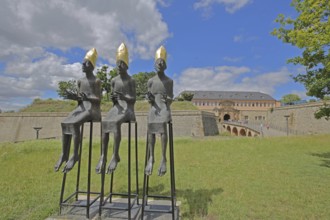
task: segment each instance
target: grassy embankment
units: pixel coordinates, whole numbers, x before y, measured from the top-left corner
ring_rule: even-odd
[[[195,138],[175,138],[175,154],[177,197],[182,203],[181,208],[182,219],[328,219],[330,215],[329,203],[330,191],[330,135],[321,135],[317,136],[306,136],[271,138],[230,138],[216,137],[199,139]],[[53,172],[53,166],[61,151],[60,140],[37,140],[18,143],[0,143],[0,190],[0,219],[45,219],[48,215],[57,214],[62,174]],[[160,148],[158,139],[154,173],[150,181],[152,190],[165,194],[169,192],[169,174],[161,178],[156,175],[159,160]],[[145,147],[145,140],[139,140],[139,170],[140,188],[142,188],[142,175]],[[126,148],[121,146],[120,152],[122,159],[116,172],[125,174],[127,169]],[[115,190],[120,191],[126,191],[126,175],[117,175]],[[76,168],[69,173],[67,187],[73,190]],[[98,162],[99,144],[96,139],[94,144],[93,167]],[[100,187],[100,177],[93,173],[92,189],[98,191]],[[87,140],[83,147],[83,156],[87,153]],[[127,140],[123,140],[122,146],[126,146]],[[82,183],[86,183],[84,174]],[[86,170],[85,162],[82,170]]]
[[[69,112],[73,110],[77,105],[76,101],[59,100],[55,100],[49,99],[47,100],[35,99],[32,104],[20,110],[20,112]],[[197,107],[191,104],[193,103],[189,102],[178,102],[176,101],[172,103],[171,108],[173,110],[197,110]],[[137,101],[135,105],[135,111],[148,111],[150,107],[149,103],[146,101]],[[112,106],[112,102],[102,102],[101,107],[102,112],[107,112]]]

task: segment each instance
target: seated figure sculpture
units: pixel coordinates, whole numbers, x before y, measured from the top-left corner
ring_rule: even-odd
[[[63,172],[67,173],[73,168],[75,164],[79,159],[79,155],[78,151],[81,143],[81,133],[80,129],[84,122],[93,121],[101,121],[100,99],[101,101],[101,81],[94,76],[93,71],[95,67],[97,57],[97,52],[95,48],[94,48],[87,52],[82,64],[82,71],[87,75],[78,81],[78,89],[77,93],[66,91],[66,99],[76,100],[78,102],[78,106],[66,117],[61,124],[62,130],[62,153],[54,168],[56,172],[59,170],[63,162],[66,162]],[[71,140],[73,136],[74,148],[73,156],[68,160],[70,152]]]
[[[101,155],[100,159],[96,168],[96,173],[101,173],[104,165],[105,166],[107,159],[107,154],[109,138],[109,133],[114,133],[114,145],[113,154],[109,165],[106,173],[112,173],[116,169],[117,165],[120,161],[119,150],[121,139],[121,124],[126,122],[135,121],[134,107],[136,100],[136,91],[135,80],[127,74],[128,66],[128,51],[124,43],[122,43],[117,50],[116,61],[117,70],[119,75],[115,77],[111,80],[111,89],[112,93],[111,98],[113,103],[113,107],[109,111],[106,116],[102,121],[102,140]]]
[[[167,135],[167,124],[171,119],[171,113],[170,106],[172,102],[173,98],[173,80],[166,76],[164,72],[167,67],[166,62],[166,55],[167,57],[166,49],[162,46],[156,51],[155,60],[155,69],[157,73],[153,78],[149,79],[147,84],[148,90],[146,97],[151,105],[151,107],[148,116],[148,144],[149,156],[145,170],[145,175],[151,175],[152,173],[154,161],[154,148],[156,139],[155,135],[160,133],[161,139],[162,156],[158,172],[158,176],[163,176],[166,172],[166,159]]]

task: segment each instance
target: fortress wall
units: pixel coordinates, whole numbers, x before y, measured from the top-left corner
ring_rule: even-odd
[[[50,138],[61,138],[62,135],[61,130],[61,122],[69,113],[2,113],[0,116],[0,142],[13,142],[36,139],[36,132],[32,127],[43,127],[39,132],[39,138],[43,139]],[[201,136],[214,135],[218,134],[218,129],[216,119],[213,113],[197,111],[172,111],[173,131],[174,136]],[[141,138],[146,138],[147,124],[147,112],[136,112],[136,117],[138,125],[138,136]],[[94,122],[93,129],[93,135],[96,138],[100,138],[100,122]],[[128,126],[127,124],[122,124],[122,133],[123,137],[127,136]],[[89,135],[89,123],[85,123],[84,130],[84,136]],[[134,124],[132,124],[132,134],[134,134]],[[105,116],[104,112],[103,116]]]
[[[309,103],[301,105],[287,106],[279,107],[274,109],[273,112],[269,111],[267,117],[269,122],[271,126],[279,128],[285,131],[286,129],[286,120],[285,115],[289,115],[288,121],[288,125],[289,129],[298,134],[311,134],[330,133],[330,120],[327,121],[325,118],[319,119],[314,118],[314,113],[324,104],[321,102],[315,102],[313,103]]]

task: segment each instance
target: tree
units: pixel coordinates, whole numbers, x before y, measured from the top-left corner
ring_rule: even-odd
[[[77,82],[74,80],[70,80],[68,81],[60,81],[58,84],[58,88],[57,92],[59,96],[59,97],[66,98],[67,98],[69,92],[71,94],[76,94],[78,93],[78,89]]]
[[[187,92],[183,92],[180,94],[180,98],[179,96],[178,101],[191,101],[193,98],[194,94],[192,93]]]
[[[280,25],[280,27],[273,30],[272,34],[277,37],[285,43],[288,43],[301,49],[302,49],[302,55],[289,59],[288,62],[297,65],[301,65],[305,67],[306,71],[293,77],[295,81],[304,84],[307,91],[307,95],[316,97],[322,99],[326,95],[330,95],[330,56],[329,52],[330,42],[330,7],[329,0],[292,0],[291,5],[295,8],[299,15],[294,19],[286,17],[282,14],[279,15],[276,20]],[[327,108],[330,108],[330,105],[325,104],[324,107],[319,110],[318,116],[322,115],[327,118],[330,117],[330,109],[328,112]]]
[[[111,81],[114,77],[118,75],[117,73],[117,69],[115,68],[114,68],[107,73],[108,67],[107,65],[103,65],[100,69],[97,69],[96,77],[100,79],[101,81],[101,85],[102,93],[105,92],[106,94],[106,100],[109,101],[109,95],[111,92]]]
[[[284,95],[281,100],[282,103],[289,104],[293,104],[293,102],[300,101],[301,99],[298,95],[294,94],[286,94],[288,95]]]
[[[137,100],[143,100],[145,97],[146,92],[147,94],[147,83],[149,79],[156,75],[156,73],[154,72],[139,72],[138,74],[134,74],[132,77],[135,79],[136,85],[136,96]]]

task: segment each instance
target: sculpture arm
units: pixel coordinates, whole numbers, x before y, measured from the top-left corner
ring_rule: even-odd
[[[148,91],[147,90],[146,98],[151,105],[153,105],[155,102],[155,96],[152,94],[151,89],[152,85],[152,81],[150,78],[147,83],[147,87]]]
[[[135,103],[136,101],[136,86],[134,78],[133,80],[132,78],[129,84],[129,90],[127,94],[124,95],[123,94],[121,98],[127,102],[130,103]]]
[[[95,103],[100,103],[101,99],[101,82],[98,78],[95,82],[94,87],[92,90],[95,92],[89,95],[85,95],[87,94],[83,92],[80,93],[81,99],[85,101],[89,101]]]
[[[173,93],[173,80],[171,80],[168,84],[167,93],[165,94],[163,94],[163,100],[167,105],[171,105],[173,101],[174,94]]]

